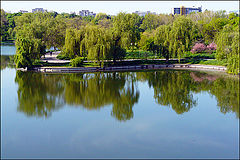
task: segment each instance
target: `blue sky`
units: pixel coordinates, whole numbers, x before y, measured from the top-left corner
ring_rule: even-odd
[[[84,9],[87,9],[96,13],[102,12],[113,15],[118,13],[122,11],[125,12],[130,13],[138,10],[143,11],[149,11],[159,13],[167,13],[167,14],[171,13],[171,8],[175,7],[179,7],[181,5],[188,7],[193,7],[191,6],[199,7],[202,5],[203,12],[206,9],[216,11],[220,10],[233,11],[239,9],[239,1],[156,1],[128,1],[129,2],[124,1],[120,1],[116,2],[112,1],[61,1],[22,1],[1,1],[1,8],[6,11],[14,13],[20,10],[26,10],[31,12],[33,8],[43,8],[49,11],[56,11],[60,13],[64,12],[68,13],[73,12],[77,12]]]

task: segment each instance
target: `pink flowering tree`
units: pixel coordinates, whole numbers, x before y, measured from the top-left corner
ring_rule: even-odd
[[[207,46],[207,51],[210,53],[214,52],[217,48],[217,45],[213,42],[211,43]]]
[[[205,44],[203,43],[197,43],[192,47],[191,52],[193,53],[197,53],[205,51],[207,48]]]

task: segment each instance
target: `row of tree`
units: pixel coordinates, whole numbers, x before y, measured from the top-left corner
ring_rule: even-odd
[[[16,16],[20,16],[23,14],[19,12],[20,13],[7,13],[2,9],[0,10],[1,14],[1,42],[3,41],[12,40],[16,38],[14,29],[16,25],[15,24],[15,20],[14,20]]]
[[[65,14],[59,14],[55,12],[37,13],[25,13],[19,16],[15,16],[14,19],[16,38],[17,53],[16,60],[17,67],[22,67],[31,66],[34,60],[45,54],[45,48],[55,47],[61,49],[63,54],[71,58],[78,56],[82,56],[100,61],[107,59],[111,59],[115,60],[125,58],[126,50],[136,48],[147,51],[155,52],[158,56],[165,57],[167,61],[170,58],[178,58],[180,60],[184,53],[190,51],[196,43],[203,43],[207,45],[213,43],[217,45],[216,58],[219,60],[227,59],[228,63],[228,72],[238,74],[239,72],[239,15],[233,13],[227,14],[223,11],[216,12],[208,11],[201,13],[193,13],[186,16],[161,14],[157,15],[149,13],[143,17],[136,14],[120,13],[115,16],[110,16],[101,12],[94,17],[83,17],[75,15]]]

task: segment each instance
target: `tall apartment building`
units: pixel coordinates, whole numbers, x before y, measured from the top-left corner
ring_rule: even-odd
[[[88,10],[81,10],[83,11],[79,11],[79,15],[82,16],[96,16],[96,13],[91,12]]]
[[[189,7],[187,8],[183,6],[179,7],[181,8],[174,8],[172,9],[172,13],[173,15],[178,14],[183,15],[187,15],[193,12],[196,12],[194,13],[198,12],[202,12],[202,7],[194,8],[196,7]]]
[[[43,12],[41,13],[48,11],[43,9],[43,8],[34,8],[36,9],[32,9],[32,13],[35,12]]]

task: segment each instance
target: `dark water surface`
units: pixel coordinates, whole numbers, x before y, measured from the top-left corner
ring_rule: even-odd
[[[88,73],[82,74],[57,74],[29,73],[18,72],[13,68],[7,67],[1,70],[2,78],[2,151],[3,158],[126,158],[238,158],[239,140],[239,79],[217,74],[193,71],[174,71],[170,70],[139,72]]]

